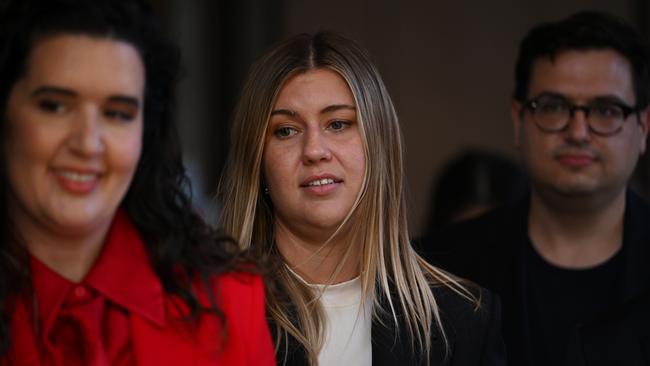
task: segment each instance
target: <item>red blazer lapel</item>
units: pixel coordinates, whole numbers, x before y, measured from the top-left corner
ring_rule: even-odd
[[[176,331],[172,327],[166,326],[162,328],[147,320],[133,314],[131,318],[134,354],[137,365],[145,366],[166,365],[204,365],[197,360],[196,345],[193,340],[189,338],[185,339]]]
[[[131,317],[132,333],[136,364],[140,366],[176,365],[213,366],[219,364],[218,349],[220,335],[216,321],[212,321],[208,318],[202,320],[196,328],[182,320],[186,310],[184,304],[176,304],[168,298],[165,305],[167,316],[166,324],[161,325],[132,313]]]

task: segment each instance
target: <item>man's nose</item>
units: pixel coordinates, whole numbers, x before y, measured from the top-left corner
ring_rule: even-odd
[[[569,117],[566,133],[566,137],[571,140],[575,141],[582,142],[590,140],[591,136],[590,129],[588,121],[589,113],[586,108],[577,108],[572,111]]]

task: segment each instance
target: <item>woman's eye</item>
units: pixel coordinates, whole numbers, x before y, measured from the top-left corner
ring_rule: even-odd
[[[280,127],[274,131],[274,135],[278,137],[283,138],[289,137],[294,135],[297,133],[296,129],[295,129],[291,127]]]
[[[115,119],[126,122],[131,121],[135,118],[135,114],[134,113],[116,109],[109,109],[104,112],[105,116],[110,119]]]
[[[51,100],[42,100],[38,102],[38,108],[43,111],[45,112],[54,113],[61,113],[65,111],[65,106],[64,104],[57,101]]]
[[[351,124],[350,122],[342,120],[335,120],[331,122],[330,123],[328,127],[333,130],[338,131],[338,130],[342,130],[350,126]]]

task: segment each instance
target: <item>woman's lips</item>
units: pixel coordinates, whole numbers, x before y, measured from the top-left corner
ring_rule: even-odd
[[[93,191],[98,184],[101,174],[94,171],[88,171],[64,169],[58,169],[53,172],[58,184],[67,191],[74,194],[87,194]]]
[[[309,193],[320,195],[325,195],[330,193],[335,190],[340,186],[343,181],[339,178],[335,176],[327,174],[322,175],[312,176],[304,180],[299,186]]]

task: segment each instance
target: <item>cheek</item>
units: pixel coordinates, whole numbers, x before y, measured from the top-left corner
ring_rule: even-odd
[[[287,167],[288,159],[282,157],[285,155],[281,153],[276,149],[270,148],[265,150],[263,156],[263,172],[266,186],[276,192],[284,186],[283,181],[289,179],[288,165]]]
[[[41,164],[45,165],[55,156],[59,140],[63,139],[56,129],[48,129],[41,125],[27,121],[22,121],[18,123],[14,123],[9,127],[5,144],[5,152],[10,170],[13,165],[19,164],[21,169],[28,167]]]
[[[282,156],[272,149],[265,149],[263,156],[262,166],[264,180],[260,189],[262,194],[267,194],[273,204],[275,211],[285,212],[285,205],[290,201],[288,193],[286,191],[288,186],[286,169],[279,158]]]
[[[345,149],[343,149],[344,155],[350,169],[352,169],[357,180],[362,181],[365,174],[366,166],[366,162],[365,153],[362,142],[360,136],[358,136],[352,140],[347,143]]]
[[[563,144],[562,138],[560,134],[548,134],[536,131],[531,131],[529,130],[521,134],[521,149],[528,159],[541,160],[545,160],[552,156],[555,150]]]
[[[626,139],[621,139],[618,141],[613,141],[599,150],[602,151],[602,159],[606,161],[605,167],[612,170],[618,170],[633,171],[640,154],[641,145],[639,140],[634,136]]]
[[[141,156],[142,150],[142,128],[134,128],[130,133],[124,134],[115,134],[111,136],[110,147],[110,159],[113,167],[118,170],[130,174],[134,173]]]
[[[364,174],[365,176],[366,164],[365,153],[363,147],[359,144],[352,155],[354,159],[355,169],[356,172],[359,180],[363,180]]]
[[[551,174],[552,164],[552,148],[549,141],[541,136],[539,136],[523,133],[522,132],[520,142],[519,149],[522,161],[528,172],[533,176],[547,175]]]

